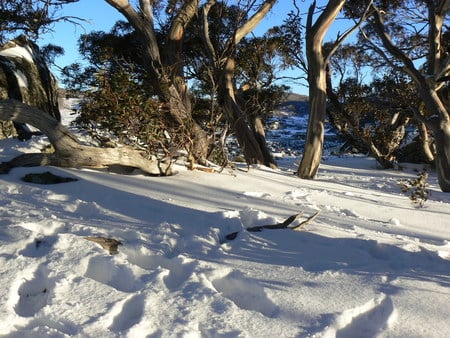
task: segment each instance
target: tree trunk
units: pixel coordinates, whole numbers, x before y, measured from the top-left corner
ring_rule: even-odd
[[[14,167],[27,166],[37,166],[48,165],[64,167],[105,167],[116,165],[138,168],[147,173],[153,175],[170,175],[170,166],[155,160],[148,160],[141,156],[140,152],[128,147],[106,148],[98,148],[81,145],[73,134],[59,122],[49,115],[36,108],[27,105],[15,100],[0,100],[0,119],[23,123],[27,123],[37,128],[48,136],[48,137],[56,152],[50,154],[44,153],[24,154],[19,156],[8,162],[0,163],[0,173],[6,173]]]
[[[256,116],[258,117],[253,118],[253,129],[255,136],[257,142],[262,153],[265,165],[273,169],[277,168],[277,164],[268,147],[267,144],[264,125],[263,120],[260,116]]]
[[[324,127],[326,112],[326,68],[330,54],[337,47],[337,43],[326,56],[323,52],[323,40],[326,33],[340,11],[346,0],[330,0],[322,13],[313,26],[312,21],[316,4],[315,0],[309,9],[306,32],[306,54],[308,65],[308,72],[309,94],[310,111],[308,123],[308,128],[303,156],[298,169],[297,174],[300,178],[311,179],[315,177],[319,166],[323,150],[324,136]]]
[[[418,123],[418,127],[420,138],[422,145],[422,150],[428,162],[431,163],[434,161],[434,156],[433,152],[431,148],[431,142],[428,134],[428,130],[425,123],[419,120]]]
[[[265,164],[264,157],[257,141],[250,127],[246,118],[236,100],[234,92],[234,86],[233,81],[235,64],[233,58],[228,58],[223,72],[219,75],[222,84],[219,88],[220,99],[222,102],[224,110],[227,116],[228,120],[234,131],[239,144],[244,154],[247,164]]]
[[[37,45],[30,41],[23,34],[0,47],[0,99],[15,99],[35,107],[49,114],[59,121],[61,118],[57,100],[58,94],[58,86],[56,80],[50,71]],[[26,125],[15,122],[14,124],[19,140],[27,140],[31,138],[33,133]]]
[[[438,178],[439,186],[443,192],[450,192],[450,123],[448,120],[446,123],[442,122],[437,127],[433,128],[435,141],[436,151],[435,161],[436,165],[436,170]]]
[[[305,146],[303,156],[297,173],[300,178],[307,179],[313,179],[317,172],[320,163],[323,150],[324,134],[324,124],[326,112],[326,102],[325,83],[324,75],[319,73],[325,73],[325,70],[319,70],[311,71],[316,73],[316,77],[312,86],[310,81],[309,94],[309,100],[310,112]],[[311,64],[308,65],[311,69]]]
[[[183,74],[184,63],[181,57],[182,40],[186,26],[197,12],[198,0],[185,1],[178,14],[173,20],[171,28],[167,38],[168,42],[166,54],[170,56],[164,65],[161,59],[161,52],[154,28],[153,7],[153,0],[139,0],[139,12],[132,6],[128,0],[104,0],[119,11],[142,37],[143,43],[144,65],[149,76],[149,86],[155,91],[159,98],[167,107],[167,113],[171,120],[188,139],[185,145],[188,151],[197,162],[206,163],[209,145],[209,140],[207,134],[193,118],[189,90]]]
[[[192,117],[192,107],[189,100],[189,104],[185,104],[184,100],[180,96],[180,92],[176,89],[174,85],[169,85],[171,86],[167,89],[169,94],[161,96],[161,100],[167,100],[165,102],[167,106],[167,113],[175,124],[175,127],[184,134],[187,140],[185,147],[191,157],[197,162],[201,164],[206,164],[210,141],[208,135]],[[189,95],[186,90],[186,95]]]
[[[235,89],[233,81],[235,68],[234,57],[238,43],[255,28],[273,7],[277,0],[265,0],[251,17],[240,26],[236,30],[232,36],[223,44],[227,48],[219,53],[217,52],[210,38],[208,15],[211,8],[216,4],[216,0],[209,0],[203,7],[203,38],[205,43],[206,51],[209,56],[211,64],[214,70],[214,75],[217,80],[219,100],[225,112],[231,127],[235,133],[238,142],[244,154],[247,164],[261,164],[269,166],[276,166],[273,161],[267,161],[271,155],[267,148],[264,131],[261,133],[262,124],[254,128],[250,127],[249,123],[251,123],[245,115],[235,97]]]
[[[188,151],[194,158],[198,162],[205,165],[209,148],[209,139],[207,134],[196,121],[192,118],[192,107],[191,96],[184,74],[184,62],[182,54],[183,39],[185,31],[192,18],[197,14],[198,10],[199,0],[189,0],[184,2],[177,15],[172,21],[171,28],[168,34],[168,39],[167,50],[165,54],[167,58],[167,66],[171,83],[169,104],[170,113],[176,115],[177,110],[172,109],[178,106],[178,110],[182,110],[181,115],[182,119],[181,123],[186,132],[189,142],[186,146]],[[179,119],[180,115],[175,117]]]
[[[450,72],[449,61],[448,57],[444,57],[446,53],[440,42],[441,42],[442,30],[444,19],[447,13],[450,0],[440,1],[438,6],[433,2],[426,2],[428,8],[429,28],[429,43],[430,49],[427,56],[428,66],[428,72],[424,74],[420,70],[416,68],[412,59],[400,48],[395,45],[390,36],[385,29],[381,11],[373,6],[374,27],[384,46],[389,53],[403,64],[403,71],[410,76],[414,82],[423,101],[429,117],[427,118],[418,113],[418,118],[422,120],[432,132],[435,139],[436,153],[435,157],[437,174],[440,188],[445,192],[450,192],[450,114],[441,98],[439,97],[438,92],[445,84],[442,79],[446,78]]]
[[[436,170],[440,187],[443,192],[450,192],[450,116],[448,111],[435,90],[430,89],[425,79],[419,82],[420,85],[418,87],[422,98],[423,98],[426,109],[431,117],[425,120],[427,127],[432,131],[435,141],[435,148],[436,152],[435,157]]]
[[[228,93],[223,93],[222,96],[223,108],[227,116],[229,122],[232,127],[245,158],[248,165],[255,164],[264,164],[264,158],[255,137],[251,130],[247,121],[239,106],[236,102],[233,96]]]

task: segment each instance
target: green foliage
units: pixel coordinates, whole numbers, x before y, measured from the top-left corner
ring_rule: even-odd
[[[408,179],[400,180],[398,183],[401,189],[402,193],[409,194],[409,197],[412,202],[419,205],[422,208],[431,195],[431,191],[427,189],[429,185],[427,182],[428,174],[424,169],[419,173],[415,179]]]
[[[96,73],[97,69],[91,66],[85,67],[78,63],[74,63],[69,65],[62,68],[60,78],[61,83],[63,84],[65,88],[74,92],[83,92],[87,91],[91,87],[93,87],[97,85],[94,74]]]
[[[386,76],[374,80],[368,85],[359,83],[355,78],[349,78],[341,82],[335,93],[336,99],[330,110],[331,121],[350,143],[355,148],[362,152],[372,151],[380,164],[385,167],[391,167],[396,158],[398,150],[407,135],[406,128],[413,115],[412,110],[420,105],[413,86],[403,77],[391,77]]]
[[[114,134],[121,143],[133,145],[145,150],[149,154],[163,153],[170,156],[172,149],[183,143],[183,134],[173,129],[164,122],[164,110],[158,101],[148,95],[139,83],[127,70],[121,69],[111,76],[106,72],[100,72],[95,75],[100,85],[98,89],[87,93],[86,99],[82,106],[81,114],[77,122],[91,131],[98,136],[105,130]]]
[[[48,44],[40,48],[40,51],[42,55],[46,61],[47,64],[54,64],[54,62],[55,58],[59,56],[64,55],[64,49],[60,46],[59,46],[52,44]]]
[[[125,138],[128,143],[131,134],[143,144],[150,141],[149,149],[161,149],[167,147],[167,152],[177,144],[183,146],[189,142],[189,124],[180,120],[174,121],[174,114],[168,114],[164,108],[157,105],[165,100],[163,93],[173,90],[167,86],[174,83],[179,88],[183,87],[183,81],[187,81],[196,88],[189,88],[189,95],[181,98],[192,105],[192,115],[207,133],[211,142],[209,158],[214,158],[215,162],[224,163],[226,158],[223,145],[219,139],[225,130],[223,112],[217,100],[217,85],[213,67],[204,47],[201,16],[195,17],[186,28],[183,38],[183,48],[178,51],[183,60],[175,65],[171,65],[175,53],[167,39],[167,33],[171,26],[173,17],[182,2],[173,0],[167,5],[160,5],[155,13],[158,18],[155,31],[161,56],[161,67],[154,73],[150,72],[148,61],[141,56],[145,53],[142,37],[137,34],[128,23],[118,22],[110,32],[92,32],[81,37],[79,41],[80,52],[90,64],[87,68],[76,64],[66,67],[63,71],[63,83],[72,89],[85,90],[95,88],[87,97],[88,102],[83,108],[83,123],[113,131],[118,137]],[[237,93],[245,111],[256,116],[264,115],[271,112],[286,88],[272,84],[276,80],[274,64],[276,53],[277,41],[265,38],[244,40],[237,48],[231,43],[226,43],[249,14],[239,6],[229,6],[225,3],[219,1],[210,11],[210,37],[218,55],[229,55],[236,59],[237,67],[235,79],[236,87],[246,88]],[[168,146],[163,131],[169,131],[172,146]],[[136,125],[144,127],[147,123],[150,130],[139,130]],[[184,125],[173,131],[175,122]],[[183,65],[182,73],[177,69],[178,65]],[[164,7],[169,11],[165,14],[161,14]],[[182,75],[181,83],[177,84],[180,74]],[[164,139],[164,144],[156,142]],[[191,143],[194,138],[190,134]]]
[[[81,92],[103,85],[98,81],[99,77],[95,75],[100,72],[104,73],[108,73],[110,77],[117,73],[126,70],[141,82],[145,78],[142,64],[141,49],[141,43],[128,23],[119,20],[113,27],[110,32],[95,31],[82,35],[79,39],[79,51],[88,62],[88,66],[84,66],[78,62],[64,67],[61,71],[61,83],[67,88],[76,92]]]
[[[284,20],[282,25],[273,27],[268,31],[267,35],[272,42],[272,46],[276,46],[276,52],[281,61],[282,69],[286,69],[298,67],[307,72],[307,67],[305,57],[303,53],[303,38],[304,28],[302,25],[302,20],[301,13],[292,11],[288,13],[288,17]]]
[[[34,41],[42,34],[50,31],[53,23],[62,20],[74,22],[77,20],[71,17],[61,17],[57,16],[57,12],[65,4],[76,2],[79,0],[59,0],[47,1],[25,0],[18,1],[16,0],[2,0],[0,3],[0,43],[4,43],[9,39],[20,34],[24,34],[29,38]]]

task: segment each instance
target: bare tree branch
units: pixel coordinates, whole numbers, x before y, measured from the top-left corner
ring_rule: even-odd
[[[216,4],[216,0],[210,0],[203,6],[202,13],[202,26],[203,32],[202,36],[207,50],[207,52],[211,61],[216,60],[217,60],[217,57],[215,49],[211,41],[209,31],[209,25],[208,18],[209,12],[212,6]]]
[[[241,40],[243,38],[248,34],[256,27],[272,8],[276,2],[276,0],[266,0],[254,15],[242,25],[236,32],[234,38],[234,44],[237,45]]]
[[[328,52],[326,57],[325,62],[328,63],[330,59],[345,40],[365,22],[369,15],[369,14],[373,1],[371,0],[367,6],[363,14],[355,24],[355,25],[348,29],[342,36],[338,37],[336,41],[334,43],[332,49]]]
[[[391,54],[397,59],[405,66],[404,70],[411,76],[416,83],[420,83],[423,79],[423,78],[419,71],[415,67],[413,62],[408,55],[405,54],[401,49],[394,45],[388,33],[386,32],[380,10],[374,5],[372,5],[373,8],[374,26],[378,34],[382,40],[383,44],[389,53]],[[380,49],[377,50],[380,51],[384,54]]]
[[[245,228],[246,231],[253,232],[259,232],[265,229],[275,230],[278,229],[289,229],[298,231],[303,229],[305,225],[311,222],[320,214],[320,210],[315,213],[299,223],[299,224],[292,226],[291,224],[295,221],[301,218],[304,212],[302,211],[299,213],[291,216],[282,222],[274,224],[256,226]],[[225,236],[226,240],[234,240],[240,232],[234,232]]]

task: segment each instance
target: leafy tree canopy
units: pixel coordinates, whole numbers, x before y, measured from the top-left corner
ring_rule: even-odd
[[[82,19],[69,16],[59,16],[58,13],[62,6],[66,4],[77,2],[79,0],[2,0],[0,3],[0,44],[11,38],[20,34],[25,34],[30,40],[35,40],[45,33],[51,31],[54,23],[60,21],[67,21],[75,23],[79,23]]]

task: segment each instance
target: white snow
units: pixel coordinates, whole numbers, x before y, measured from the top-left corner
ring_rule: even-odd
[[[33,56],[33,52],[30,47],[24,47],[15,45],[16,46],[0,50],[0,55],[5,57],[14,58],[21,58],[25,59],[28,63],[34,63]],[[16,68],[13,62],[11,62],[11,67],[17,79],[19,86],[23,88],[28,88],[28,81],[26,75],[21,71]]]
[[[27,89],[28,87],[28,81],[26,75],[21,71],[15,68],[14,73],[18,83],[19,87]]]
[[[16,46],[9,48],[4,49],[0,51],[0,55],[7,57],[11,57],[22,58],[26,59],[29,63],[33,63],[33,52],[30,47],[24,47],[16,45]]]
[[[417,175],[407,168],[403,171],[378,170],[374,160],[363,156],[330,158],[324,161],[315,180],[300,180],[293,175],[296,165],[292,159],[282,159],[280,171],[255,166],[250,171],[225,169],[221,175],[187,170],[179,163],[176,167],[178,174],[170,177],[149,177],[137,174],[126,176],[99,171],[55,168],[18,168],[0,177],[0,334],[10,337],[350,337],[447,337],[450,333],[450,195],[439,191],[435,174],[430,172],[431,198],[422,209],[414,205],[400,191],[397,180]],[[289,229],[246,232],[245,227],[277,223],[302,210],[307,218],[318,210],[322,212],[300,232]],[[34,138],[30,143],[21,143],[11,140],[0,141],[0,161],[5,161],[20,153],[34,151],[43,147],[46,138]],[[45,171],[79,179],[75,182],[44,186],[20,181],[25,174]],[[112,255],[84,236],[101,236],[120,240],[119,253]],[[226,235],[238,231],[235,240],[226,240]]]

